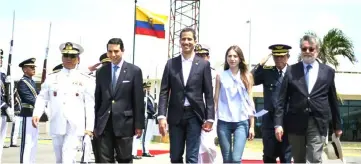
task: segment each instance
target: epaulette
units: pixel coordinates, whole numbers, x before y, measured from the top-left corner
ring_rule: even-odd
[[[87,74],[83,72],[81,72],[81,74],[88,78],[94,78],[94,76]]]
[[[265,66],[267,65],[263,66],[263,69],[273,69],[274,66]]]
[[[60,72],[60,70],[56,70],[50,73],[49,74],[49,75],[54,74]]]

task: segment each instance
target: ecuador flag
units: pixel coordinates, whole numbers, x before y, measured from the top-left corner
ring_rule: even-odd
[[[165,38],[165,28],[164,26],[168,19],[168,16],[155,13],[141,7],[137,6],[136,11],[135,34],[146,35],[155,37],[163,39]]]

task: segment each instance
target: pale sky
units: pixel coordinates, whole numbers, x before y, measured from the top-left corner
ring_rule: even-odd
[[[361,29],[361,24],[358,18],[361,14],[361,2],[354,0],[305,0],[301,1],[285,0],[250,0],[246,1],[236,0],[201,0],[200,35],[199,42],[208,45],[211,49],[211,63],[215,67],[224,62],[225,51],[230,46],[235,44],[241,47],[247,60],[249,55],[249,25],[245,22],[251,17],[251,64],[257,63],[270,52],[267,46],[277,43],[288,44],[292,46],[290,64],[295,63],[299,50],[299,40],[306,31],[312,30],[320,36],[324,35],[332,28],[340,28],[354,42],[354,48],[357,59],[361,61],[361,33],[357,30]],[[15,79],[19,79],[22,75],[21,69],[17,65],[22,61],[31,57],[37,57],[37,72],[41,73],[47,41],[49,22],[52,21],[52,29],[48,62],[49,71],[56,65],[61,63],[61,55],[58,47],[62,43],[69,41],[80,43],[85,50],[81,57],[80,69],[84,69],[97,62],[100,55],[106,51],[106,42],[113,37],[121,37],[125,44],[125,60],[132,63],[133,40],[134,0],[5,0],[0,0],[0,46],[4,51],[4,66],[7,63],[11,37],[12,21],[12,11],[16,11],[13,62],[13,72]],[[142,68],[144,79],[148,74],[152,79],[156,76],[160,79],[168,54],[168,38],[169,34],[168,25],[166,25],[166,39],[157,39],[153,37],[141,36],[136,36],[135,64]],[[138,5],[158,13],[169,15],[170,6],[168,0],[138,0]],[[360,71],[361,63],[353,65],[346,61],[342,60],[339,70]],[[273,64],[271,59],[269,64]]]

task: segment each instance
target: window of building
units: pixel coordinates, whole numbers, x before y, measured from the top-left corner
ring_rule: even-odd
[[[260,118],[256,118],[255,121],[255,130],[256,136],[254,137],[261,138],[262,136],[261,126],[262,124],[262,117],[258,117]],[[264,102],[263,98],[255,98],[254,100],[255,104],[256,112],[258,112],[262,110],[263,108],[264,110]]]
[[[357,141],[361,140],[361,136],[359,135],[361,131],[360,125],[361,119],[358,118],[361,118],[361,101],[357,100],[344,100],[342,104],[339,105],[340,112],[342,121],[342,126],[343,134],[341,138],[341,140],[350,141]]]
[[[361,108],[361,101],[359,100],[349,100],[348,102],[350,103],[347,105],[352,106],[360,106]]]

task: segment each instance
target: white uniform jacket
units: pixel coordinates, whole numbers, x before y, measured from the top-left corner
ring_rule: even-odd
[[[94,78],[78,70],[69,70],[64,67],[61,71],[50,74],[42,85],[41,90],[36,100],[33,116],[41,117],[47,104],[49,109],[48,115],[50,123],[50,135],[64,135],[67,129],[67,125],[70,125],[70,129],[75,130],[79,136],[84,136],[84,130],[93,131],[94,125],[94,98],[95,82]]]

